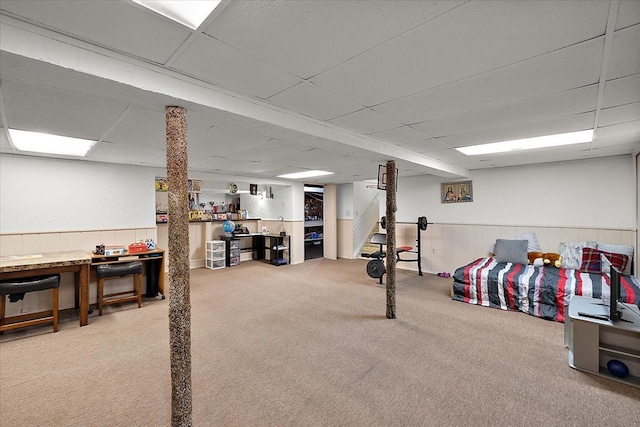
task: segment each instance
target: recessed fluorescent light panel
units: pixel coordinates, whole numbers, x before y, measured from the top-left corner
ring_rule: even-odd
[[[329,175],[333,174],[333,172],[324,171],[318,170],[311,170],[307,171],[276,176],[279,178],[297,179],[304,178],[308,178]]]
[[[582,131],[536,137],[509,141],[456,148],[459,151],[467,155],[477,155],[498,153],[551,147],[589,142],[592,142],[594,130],[590,130]]]
[[[11,140],[16,149],[21,151],[42,153],[75,156],[85,156],[91,148],[97,141],[40,133],[12,129],[8,129]]]
[[[199,27],[202,23],[213,11],[222,0],[142,0],[131,0],[140,5],[194,30]]]

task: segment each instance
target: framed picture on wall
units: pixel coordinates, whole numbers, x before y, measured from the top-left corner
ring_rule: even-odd
[[[449,182],[441,183],[441,203],[452,203],[473,202],[473,192],[472,181],[460,181],[456,182]]]

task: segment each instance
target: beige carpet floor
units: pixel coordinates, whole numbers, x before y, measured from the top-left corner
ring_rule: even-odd
[[[397,280],[397,320],[385,319],[385,288],[365,274],[366,260],[316,260],[297,265],[276,267],[260,262],[246,262],[236,267],[213,271],[205,269],[191,270],[193,426],[591,426],[640,424],[640,389],[569,368],[563,340],[563,325],[523,314],[473,306],[450,300],[451,279],[399,270]],[[171,394],[168,333],[168,300],[147,299],[140,310],[133,304],[110,306],[102,317],[91,314],[88,326],[80,328],[75,313],[67,313],[56,335],[49,326],[7,333],[0,337],[0,426],[170,426]]]

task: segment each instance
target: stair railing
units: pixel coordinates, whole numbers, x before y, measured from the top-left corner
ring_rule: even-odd
[[[371,231],[375,226],[379,220],[378,216],[379,214],[379,193],[376,193],[374,197],[369,204],[362,215],[355,224],[353,230],[353,235],[354,249],[353,258],[358,258],[362,248],[367,242]]]

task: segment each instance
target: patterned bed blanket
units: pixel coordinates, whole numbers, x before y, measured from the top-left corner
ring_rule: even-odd
[[[609,298],[610,280],[606,274],[593,274],[581,272],[576,270],[497,262],[492,258],[481,258],[456,270],[453,277],[453,300],[507,310],[518,310],[540,318],[564,322],[566,309],[573,294],[596,298]],[[621,301],[637,304],[640,302],[640,282],[633,276],[621,276]]]

